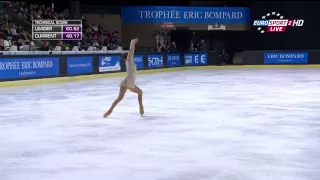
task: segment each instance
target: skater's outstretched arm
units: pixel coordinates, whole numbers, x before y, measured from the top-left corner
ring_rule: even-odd
[[[135,45],[138,41],[138,39],[136,38],[131,40],[129,52],[126,60],[129,61],[133,61],[134,54],[135,50]]]

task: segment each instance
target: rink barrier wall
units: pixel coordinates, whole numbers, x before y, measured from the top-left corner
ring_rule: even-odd
[[[65,52],[61,54],[42,54],[20,55],[3,55],[0,59],[0,86],[10,86],[11,82],[21,80],[26,80],[43,79],[34,81],[35,84],[46,82],[58,82],[70,80],[87,79],[93,78],[124,75],[124,73],[118,73],[126,71],[126,65],[121,52],[106,53],[68,54]],[[301,65],[296,67],[314,67],[318,68],[320,66],[309,66],[312,64],[320,64],[320,51],[288,51],[284,52],[276,51],[248,51],[241,53],[237,53],[234,58],[234,62],[239,65],[247,65],[245,66],[215,66],[219,61],[219,55],[213,51],[211,52],[173,53],[157,53],[135,54],[134,59],[137,65],[139,73],[159,72],[163,71],[183,69],[194,69],[195,67],[222,68],[231,68],[235,67],[250,68],[268,68],[273,67],[292,68],[291,64]],[[33,84],[30,80],[20,84]],[[84,76],[77,77],[81,75],[86,75],[85,79]],[[246,66],[248,65],[255,65],[253,66]]]
[[[126,70],[125,59],[122,53],[113,53],[111,54],[76,54],[68,55],[64,54],[32,55],[5,55],[0,57],[0,82],[48,78],[67,77],[74,77],[72,76],[112,73],[125,72]],[[188,66],[200,66],[215,65],[218,57],[217,52],[201,52],[195,53],[161,53],[135,54],[134,58],[138,68],[138,71],[145,70],[150,70],[181,67]]]

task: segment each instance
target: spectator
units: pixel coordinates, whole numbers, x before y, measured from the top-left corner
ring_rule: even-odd
[[[2,28],[2,31],[5,37],[9,37],[10,39],[11,35],[9,30],[9,26],[8,25],[4,25]]]
[[[19,47],[21,46],[25,44],[24,43],[23,39],[18,39],[17,41],[13,41],[15,42],[14,45],[17,45],[15,46]]]
[[[23,33],[20,33],[19,37],[18,35],[19,39],[22,39],[24,41],[29,41],[28,36],[27,38],[27,33],[24,31],[21,32]]]
[[[82,41],[78,41],[77,43],[78,49],[80,51],[86,50],[85,49],[82,43],[80,42]]]
[[[16,28],[16,33],[20,34],[24,32],[23,31],[22,26],[18,26],[17,30]]]
[[[168,49],[169,49],[169,52],[176,52],[176,45],[175,41],[172,41],[172,44],[170,45]]]
[[[105,36],[101,34],[102,35],[100,35],[98,40],[101,45],[103,45],[105,41]]]
[[[63,42],[61,41],[60,40],[57,44],[57,46],[63,46]]]
[[[163,53],[167,52],[166,45],[163,43],[161,46],[161,53]]]
[[[107,50],[113,50],[113,45],[109,42],[107,46]]]
[[[65,49],[64,45],[62,41],[59,41],[56,46],[60,46],[61,47],[61,51],[65,51]]]
[[[49,51],[50,50],[49,41],[45,41],[45,44],[38,50],[43,51]]]
[[[3,51],[5,50],[4,41],[3,36],[0,36],[0,50]]]
[[[199,44],[198,47],[199,52],[200,51],[204,51],[205,49],[205,44],[204,39],[202,39]]]
[[[10,25],[9,31],[10,29],[10,34],[14,37],[18,36],[15,25],[12,23]]]
[[[8,18],[7,14],[5,14],[3,10],[1,10],[0,15],[0,26],[7,25],[8,23]]]
[[[189,51],[194,51],[195,50],[194,47],[194,43],[192,41],[190,44]]]
[[[223,49],[221,53],[219,55],[219,59],[217,63],[219,65],[224,65],[228,64],[228,55],[225,49]]]
[[[99,47],[100,46],[97,40],[95,39],[94,38],[92,45],[92,46],[97,47]]]
[[[198,51],[199,49],[198,48],[199,44],[193,43],[193,51]]]

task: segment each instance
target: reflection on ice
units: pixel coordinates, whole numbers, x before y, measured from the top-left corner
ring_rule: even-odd
[[[287,69],[249,70],[201,70],[161,73],[139,76],[138,84],[144,91],[144,102],[146,117],[140,117],[136,95],[130,91],[108,119],[102,119],[103,113],[118,94],[118,84],[122,78],[112,78],[64,83],[0,89],[0,180],[32,179],[53,180],[68,180],[72,179],[83,180],[91,179],[98,180],[139,180],[143,179],[154,180],[268,180],[314,180],[320,176],[320,147],[319,142],[320,118],[320,74],[319,70]]]

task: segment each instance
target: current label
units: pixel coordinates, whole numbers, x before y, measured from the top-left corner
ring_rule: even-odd
[[[55,32],[57,33],[51,32],[46,33],[40,32],[42,33],[34,32],[33,32],[32,36],[33,36],[32,38],[36,40],[61,40],[62,38],[61,34],[62,36],[62,33],[60,32]]]

